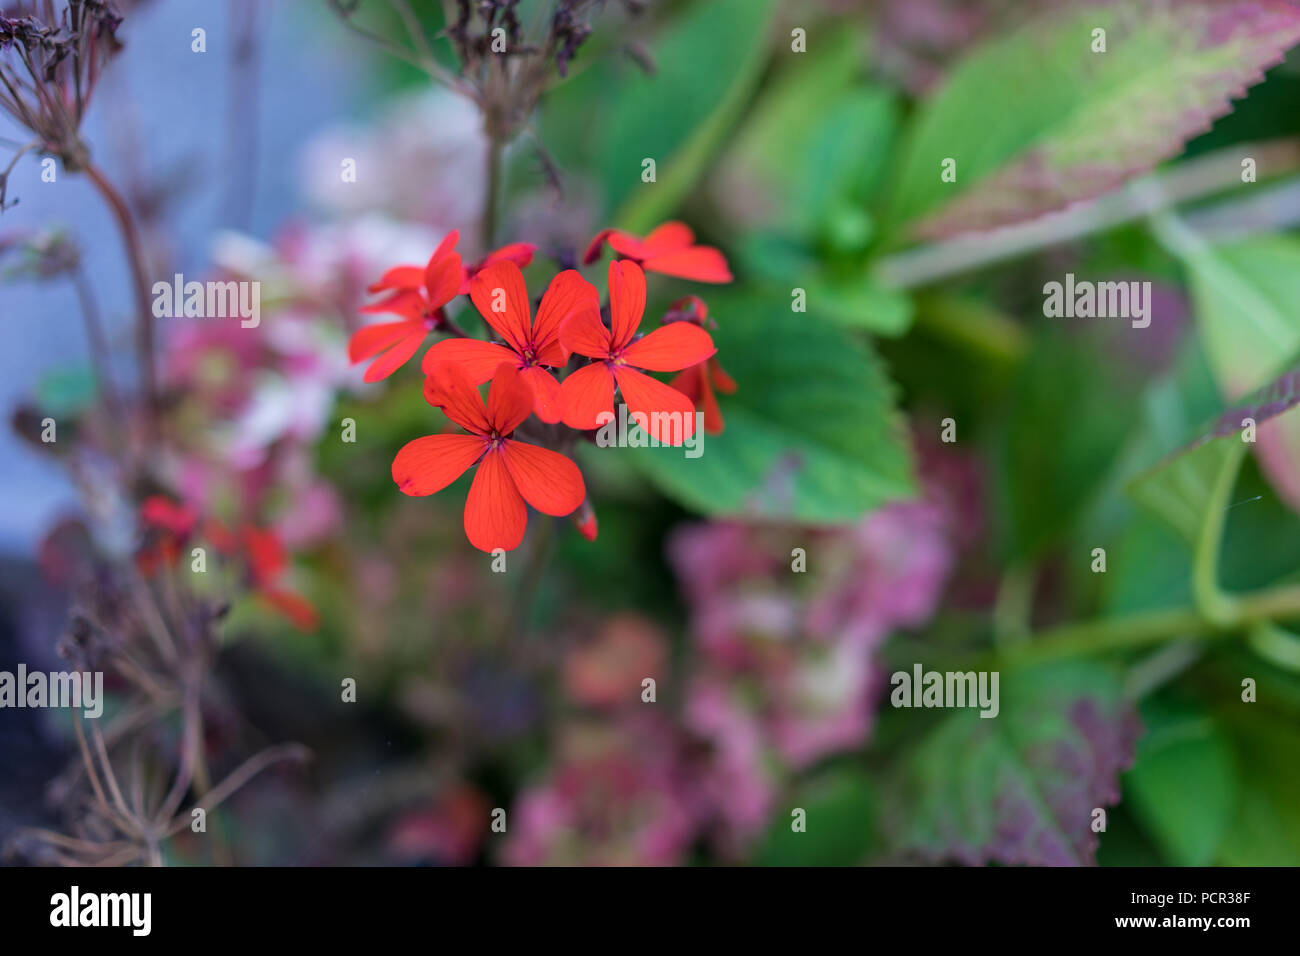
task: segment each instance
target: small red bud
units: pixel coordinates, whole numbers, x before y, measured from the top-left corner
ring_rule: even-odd
[[[580,507],[571,517],[574,524],[582,535],[589,541],[595,541],[598,533],[598,524],[596,516],[589,500],[585,500]]]

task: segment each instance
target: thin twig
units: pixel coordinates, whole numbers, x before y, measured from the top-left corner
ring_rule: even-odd
[[[5,199],[9,175],[15,167],[20,158],[28,152],[38,148],[41,144],[39,140],[28,143],[20,147],[4,170],[0,174],[0,212],[6,208]]]
[[[286,744],[268,748],[248,759],[210,791],[203,801],[203,809],[208,812],[217,807],[259,773],[278,762],[285,761],[306,762],[310,757],[310,750],[298,744]],[[175,819],[164,834],[171,836],[188,826],[191,820],[183,814]]]

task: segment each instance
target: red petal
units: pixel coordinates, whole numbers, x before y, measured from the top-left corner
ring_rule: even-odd
[[[191,506],[179,503],[163,495],[153,495],[146,499],[141,506],[141,519],[145,524],[166,530],[177,535],[188,535],[198,520],[197,511]]]
[[[428,308],[432,309],[444,305],[458,294],[462,283],[463,273],[460,255],[456,253],[449,253],[430,262],[425,273],[425,285],[428,297]]]
[[[207,538],[220,553],[228,555],[236,551],[237,543],[235,534],[225,523],[218,519],[206,519],[201,532],[202,536]]]
[[[570,316],[561,329],[561,340],[568,351],[594,358],[606,358],[612,352],[610,332],[601,322],[598,312],[594,314],[584,309]]]
[[[478,435],[447,434],[421,437],[409,442],[400,449],[392,463],[391,471],[393,479],[403,493],[410,496],[426,496],[436,493],[451,484],[476,462],[488,447],[486,441]]]
[[[426,352],[422,362],[422,370],[427,375],[432,373],[435,366],[441,363],[454,363],[462,368],[473,383],[477,385],[490,380],[500,364],[504,362],[518,362],[518,356],[513,352],[499,345],[475,339],[452,338],[438,341]]]
[[[460,294],[468,294],[470,290],[472,279],[483,269],[496,262],[506,260],[512,261],[522,268],[530,264],[537,245],[529,243],[514,243],[500,248],[491,253],[480,262],[474,266],[464,269]]]
[[[272,532],[252,525],[246,525],[241,528],[241,538],[251,576],[256,583],[263,584],[273,581],[287,567],[288,559],[280,539]]]
[[[644,416],[643,429],[659,443],[679,445],[692,436],[695,430],[695,407],[689,398],[675,388],[627,367],[619,367],[615,373],[621,394],[628,407],[630,415]]]
[[[558,453],[535,445],[509,440],[503,444],[502,456],[516,487],[526,501],[540,512],[555,516],[565,516],[576,510],[585,498],[585,486],[579,469],[570,459]]]
[[[438,259],[448,254],[454,249],[458,242],[459,234],[458,230],[453,229],[445,236],[430,258],[429,262],[426,266],[426,270],[430,266]]]
[[[535,360],[538,365],[550,366],[554,368],[561,368],[567,363],[570,353],[557,338],[547,345],[537,350]]]
[[[662,224],[650,232],[643,241],[644,257],[655,257],[691,247],[694,243],[695,237],[690,227],[680,221],[671,221]]]
[[[285,615],[296,628],[303,631],[314,631],[319,623],[319,615],[316,609],[306,598],[290,590],[279,588],[263,588],[258,593],[271,607]]]
[[[583,313],[595,318],[596,324],[600,324],[599,294],[594,286],[588,282],[575,270],[564,270],[552,280],[542,298],[531,332],[531,342],[535,349],[540,352],[559,340],[561,330],[567,321],[576,315]]]
[[[711,363],[696,365],[683,371],[670,381],[670,385],[691,399],[704,414],[704,426],[707,433],[716,435],[722,433],[724,422],[717,400],[709,380],[707,368]]]
[[[411,319],[370,325],[357,330],[350,339],[348,350],[350,361],[356,363],[373,356],[393,345],[416,330],[416,324]]]
[[[615,261],[610,263],[609,274],[609,288],[611,319],[611,344],[613,351],[621,348],[629,342],[637,330],[644,314],[646,299],[646,286],[644,273],[638,264],[627,261]]]
[[[618,255],[639,260],[647,254],[644,242],[638,237],[630,233],[619,230],[611,230],[608,236],[608,241],[611,247]]]
[[[706,433],[717,436],[723,432],[725,424],[717,398],[712,388],[706,386],[702,401],[697,405],[704,414],[703,423]]]
[[[386,378],[409,360],[424,342],[427,333],[422,324],[418,324],[416,329],[379,356],[367,369],[363,378],[365,382],[370,383]]]
[[[395,314],[402,315],[413,321],[422,318],[425,312],[427,303],[422,292],[415,290],[401,290],[377,302],[361,307],[358,311],[362,314]]]
[[[503,436],[512,432],[532,413],[534,402],[533,391],[521,376],[515,363],[501,363],[493,377],[487,404],[487,418],[496,432]]]
[[[613,413],[614,378],[605,362],[597,362],[576,370],[567,376],[561,384],[561,388],[564,405],[564,423],[570,427],[585,430],[600,427],[597,418],[601,412]]]
[[[642,261],[646,270],[699,282],[718,283],[731,282],[733,278],[725,258],[717,249],[705,246],[698,246],[661,255],[651,256]]]
[[[533,409],[541,421],[551,424],[559,423],[563,419],[564,402],[560,384],[549,372],[537,366],[530,366],[520,369],[520,374],[531,390],[533,398]]]
[[[529,243],[513,243],[502,247],[489,254],[479,265],[479,270],[496,262],[505,260],[512,261],[521,268],[528,266],[531,262],[537,245]]]
[[[442,409],[449,419],[468,431],[484,436],[491,431],[483,400],[475,384],[460,366],[454,364],[438,363],[426,379],[424,387],[424,397],[428,403]]]
[[[656,371],[674,371],[704,362],[717,351],[710,336],[696,325],[686,322],[674,322],[656,329],[642,338],[631,343],[622,353],[622,357],[630,366]]]
[[[499,451],[493,451],[484,456],[477,469],[466,503],[464,514],[464,526],[469,542],[481,551],[490,552],[498,548],[511,551],[522,541],[527,521],[527,509]]]
[[[681,392],[694,402],[698,402],[703,388],[701,367],[697,365],[683,370],[669,381],[671,387]]]
[[[583,261],[583,265],[589,265],[597,260],[600,256],[601,252],[601,248],[607,239],[615,230],[610,229],[606,229],[599,232],[592,240],[584,254]]]
[[[402,290],[418,290],[423,284],[425,271],[416,266],[397,266],[386,271],[377,282],[367,288],[367,292],[374,293],[391,289]]]
[[[733,394],[737,389],[737,383],[721,366],[715,358],[708,361],[708,367],[714,385],[717,389],[725,394]]]
[[[483,318],[514,350],[522,355],[529,341],[530,306],[523,276],[518,266],[508,260],[496,263],[482,270],[471,282],[470,296]],[[494,311],[494,304],[504,305],[504,312]]]

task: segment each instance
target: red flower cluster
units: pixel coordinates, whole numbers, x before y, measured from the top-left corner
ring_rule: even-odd
[[[560,272],[550,281],[534,314],[521,268],[531,264],[535,246],[519,243],[500,248],[472,267],[462,266],[455,231],[443,240],[425,267],[399,266],[389,270],[369,290],[388,294],[362,312],[398,314],[402,319],[363,327],[354,334],[348,349],[353,363],[374,358],[364,377],[369,382],[386,378],[410,359],[432,331],[449,334],[429,348],[422,361],[425,399],[468,433],[432,435],[412,440],[399,451],[391,467],[394,481],[407,495],[430,495],[448,486],[472,467],[476,469],[463,516],[470,544],[486,552],[517,547],[525,534],[528,504],[546,515],[570,516],[586,538],[596,538],[596,519],[577,466],[563,453],[518,439],[515,432],[533,414],[544,424],[590,432],[614,414],[616,390],[633,418],[656,442],[680,444],[694,434],[697,402],[702,406],[706,431],[718,435],[724,424],[713,389],[731,393],[736,385],[717,363],[706,306],[695,296],[675,303],[658,329],[640,334],[646,303],[646,271],[711,283],[732,280],[726,261],[717,249],[695,245],[693,233],[686,225],[670,221],[642,238],[617,230],[603,230],[589,246],[583,264],[592,264],[606,243],[617,253],[608,270],[608,307],[603,312],[598,290],[574,268]],[[455,296],[467,294],[490,330],[488,341],[466,336],[445,312]],[[568,448],[571,434],[539,428],[538,438]],[[649,376],[646,372],[680,372],[669,384]],[[486,404],[477,387],[490,382]]]
[[[535,246],[528,244],[513,244],[497,250],[475,265],[465,267],[455,250],[459,232],[453,229],[441,242],[423,269],[417,266],[399,266],[389,270],[367,290],[372,293],[389,292],[387,297],[362,309],[363,314],[401,314],[402,320],[367,326],[356,333],[349,344],[349,357],[353,363],[379,355],[365,373],[365,382],[373,382],[386,378],[413,356],[429,332],[447,328],[444,306],[456,296],[468,293],[472,278],[491,264],[504,261],[525,267],[531,262]]]
[[[219,554],[243,565],[246,581],[253,593],[264,603],[285,616],[300,630],[313,631],[319,622],[317,610],[306,598],[282,585],[280,581],[288,567],[288,558],[282,542],[272,531],[247,522],[233,530],[217,518],[202,519],[195,508],[162,495],[153,495],[141,505],[140,518],[145,540],[136,557],[137,566],[147,578],[180,561],[183,549],[196,535],[210,542]]]

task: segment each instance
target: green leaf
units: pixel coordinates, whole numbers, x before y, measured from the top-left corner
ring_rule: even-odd
[[[72,416],[88,408],[94,401],[96,394],[96,382],[94,372],[89,367],[55,369],[45,374],[38,382],[36,388],[36,397],[42,410],[56,416]]]
[[[1191,601],[1191,562],[1188,549],[1178,534],[1156,516],[1140,511],[1129,516],[1119,537],[1107,547],[1109,567],[1105,576],[1104,609],[1107,617],[1143,611],[1184,606]]]
[[[670,214],[698,180],[755,87],[767,58],[767,28],[775,0],[715,0],[689,9],[651,45],[656,65],[655,76],[628,75],[608,114],[600,170],[609,208],[618,208],[613,220],[622,228],[642,233]],[[642,163],[647,157],[656,161],[656,182],[642,183]]]
[[[1232,818],[1237,794],[1237,775],[1229,740],[1210,715],[1191,707],[1153,701],[1142,708],[1142,719],[1148,730],[1138,749],[1136,763],[1123,780],[1126,802],[1172,863],[1182,866],[1206,866],[1213,863]]]
[[[866,202],[883,171],[885,158],[890,154],[898,122],[898,105],[892,92],[869,84],[851,85],[861,63],[860,36],[850,30],[830,39],[831,48],[815,57],[803,57],[768,88],[718,167],[728,192],[752,199],[752,214],[767,228],[779,228],[809,239],[834,224],[837,206],[843,205],[864,215]]]
[[[847,90],[861,66],[863,38],[856,30],[846,29],[827,37],[825,48],[815,56],[786,57],[787,66],[767,84],[725,156],[724,165],[745,175],[785,178],[801,160],[802,150],[822,116],[818,108]]]
[[[872,783],[862,771],[845,768],[828,771],[801,785],[777,815],[755,860],[762,866],[849,866],[861,863],[875,844],[874,825],[876,797]],[[806,832],[793,831],[791,810],[801,807],[806,813]]]
[[[1168,217],[1161,220],[1161,235],[1187,265],[1198,327],[1204,341],[1210,364],[1223,393],[1234,399],[1264,385],[1280,373],[1300,350],[1300,242],[1290,237],[1274,236],[1254,238],[1212,247],[1183,230],[1178,221]]]
[[[707,514],[789,519],[818,523],[851,521],[887,501],[909,497],[914,493],[910,455],[902,424],[893,404],[893,390],[870,346],[805,314],[792,312],[782,292],[763,297],[722,293],[710,298],[710,313],[720,324],[714,335],[719,362],[739,383],[736,394],[720,397],[727,428],[721,436],[705,436],[698,458],[686,458],[682,448],[630,448],[627,455],[661,490],[689,508]]]
[[[1004,506],[1009,517],[1011,557],[1032,559],[1064,538],[1104,483],[1135,423],[1136,382],[1087,339],[1050,327],[1039,334],[1014,383],[1011,410],[1001,448]]]
[[[859,329],[883,336],[898,337],[907,332],[912,325],[914,306],[911,296],[904,292],[890,288],[863,274],[861,268],[828,268],[817,258],[815,250],[798,239],[765,232],[750,235],[739,244],[739,258],[748,274],[769,282],[805,291],[808,309],[819,317],[846,328]]]
[[[1274,720],[1266,720],[1261,716],[1235,727],[1233,736],[1240,773],[1240,796],[1229,826],[1220,844],[1218,863],[1230,866],[1300,866],[1300,804],[1295,797],[1300,791],[1300,765],[1295,758],[1300,752],[1300,732],[1293,726],[1278,726]]]
[[[1230,499],[1250,443],[1238,436],[1245,421],[1252,420],[1261,427],[1279,415],[1278,424],[1289,425],[1297,416],[1285,414],[1300,401],[1300,370],[1292,370],[1258,391],[1199,430],[1202,437],[1166,458],[1133,481],[1129,490],[1135,499],[1174,527],[1193,548],[1193,594],[1202,610],[1212,615],[1223,611],[1227,599],[1219,590],[1219,565]]]
[[[1169,522],[1193,548],[1192,591],[1199,609],[1213,619],[1226,618],[1229,599],[1219,588],[1218,561],[1230,496],[1245,453],[1246,443],[1234,438],[1217,438],[1176,456],[1136,479],[1130,486],[1130,492],[1137,501]]]
[[[982,719],[976,709],[955,712],[908,754],[894,796],[897,825],[889,828],[899,841],[898,850],[930,860],[980,864],[1076,865],[1093,862],[1099,838],[1092,828],[1094,811],[1119,800],[1118,774],[1131,763],[1138,725],[1115,672],[1094,663],[1073,662],[1001,674],[999,715]]]
[[[1227,498],[1247,443],[1231,439],[1215,439],[1171,457],[1134,480],[1129,488],[1133,498],[1153,513],[1161,517],[1183,536],[1188,544],[1196,546],[1206,533],[1206,525],[1213,519],[1212,510],[1226,506]]]
[[[1178,153],[1185,141],[1231,109],[1231,100],[1257,81],[1300,36],[1300,11],[1289,5],[1233,0],[1185,0],[1138,3],[1114,2],[1078,4],[1039,16],[1016,32],[985,42],[952,71],[943,89],[920,113],[902,158],[890,222],[924,236],[938,236],[1018,222],[1110,190]],[[956,182],[941,182],[941,164],[947,157],[956,160]],[[1094,29],[1106,30],[1106,52],[1093,52]]]
[[[911,298],[905,293],[882,286],[868,278],[860,276],[852,281],[811,279],[805,284],[810,307],[829,320],[848,328],[858,328],[880,335],[894,337],[903,335],[912,325],[913,305]]]
[[[1156,219],[1157,231],[1166,245],[1181,256],[1188,269],[1196,319],[1221,393],[1233,401],[1273,381],[1300,354],[1300,242],[1291,237],[1269,236],[1212,246],[1200,240],[1171,215]],[[1300,413],[1292,413],[1259,432],[1260,460],[1273,486],[1294,510],[1300,510]],[[1296,381],[1274,383],[1274,394],[1263,399],[1282,402],[1294,397]],[[1240,417],[1228,424],[1240,427]]]

